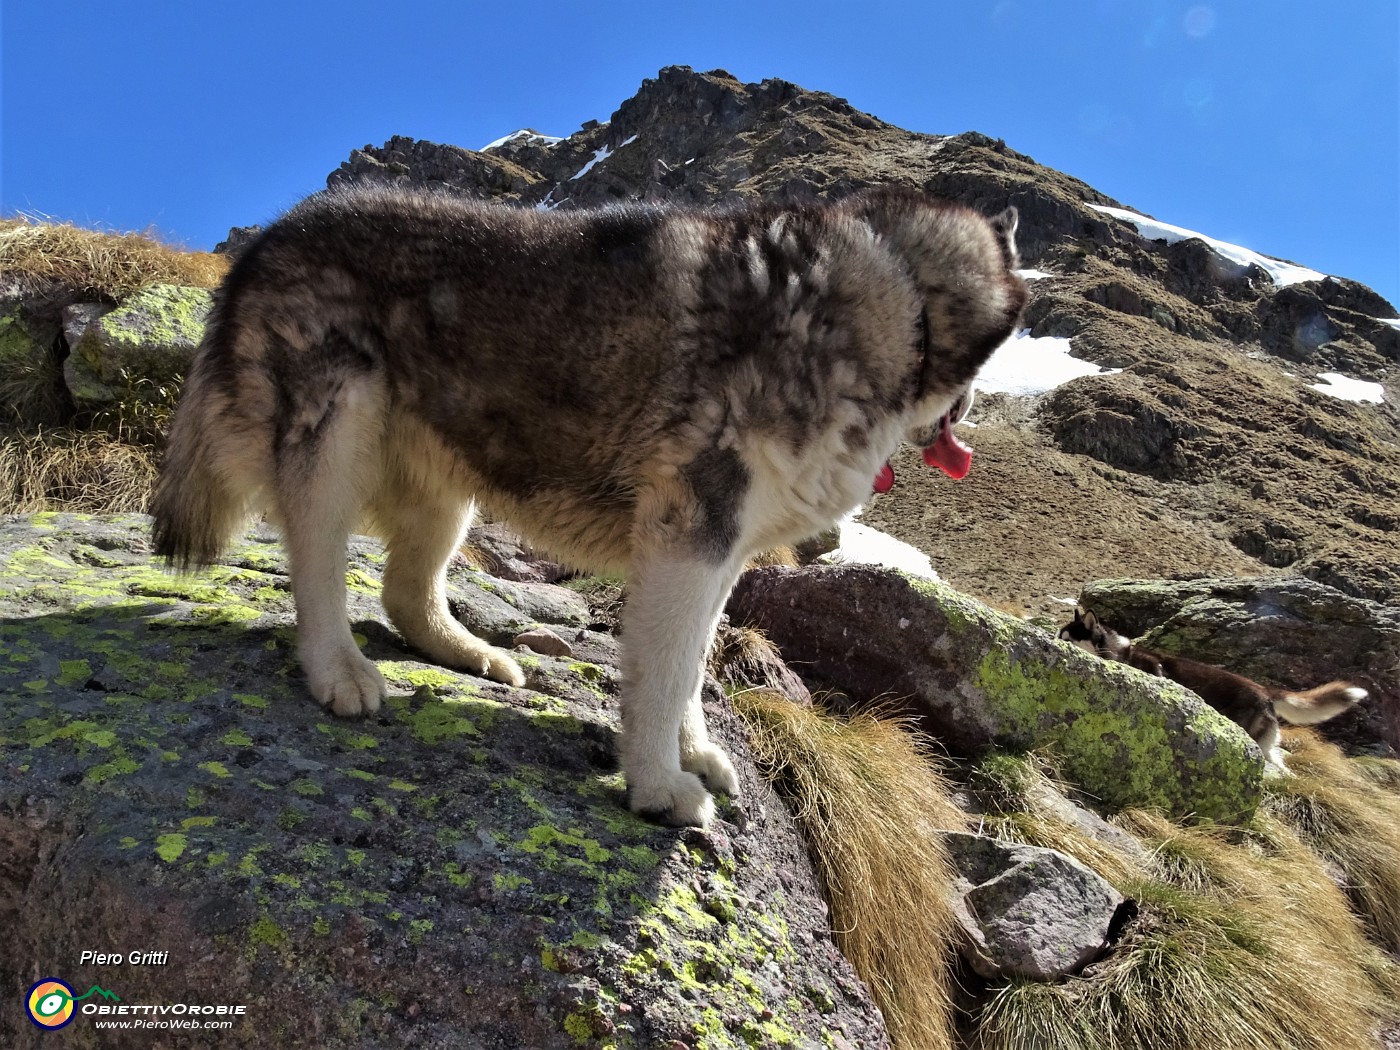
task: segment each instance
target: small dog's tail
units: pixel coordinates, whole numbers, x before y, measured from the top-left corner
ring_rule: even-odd
[[[1335,681],[1304,691],[1277,690],[1273,693],[1272,700],[1277,715],[1289,723],[1296,725],[1312,725],[1324,722],[1345,712],[1368,696],[1367,690],[1343,681]]]
[[[232,536],[242,530],[251,515],[252,490],[247,478],[261,457],[254,450],[259,443],[234,421],[238,411],[224,384],[214,377],[216,359],[230,360],[230,348],[225,345],[227,328],[217,320],[217,305],[201,347],[192,364],[168,435],[165,455],[151,505],[154,552],[176,571],[187,571],[216,562]]]

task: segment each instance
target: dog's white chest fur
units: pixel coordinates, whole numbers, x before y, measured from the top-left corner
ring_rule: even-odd
[[[834,415],[833,425],[824,428],[818,440],[796,450],[784,441],[764,436],[740,442],[741,454],[752,480],[740,511],[740,542],[752,551],[795,541],[823,530],[867,500],[871,494],[873,480],[900,441],[904,428],[902,419],[889,420],[866,432],[864,439],[856,444],[847,439],[862,419],[859,409],[847,402]]]

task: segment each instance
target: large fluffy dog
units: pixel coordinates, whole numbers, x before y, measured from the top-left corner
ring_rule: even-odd
[[[479,502],[555,554],[592,569],[627,573],[631,583],[624,622],[622,763],[633,809],[684,824],[705,824],[714,810],[704,785],[732,794],[738,786],[729,758],[709,741],[699,700],[701,660],[728,592],[750,554],[818,532],[865,499],[902,436],[925,448],[925,459],[960,477],[968,452],[950,433],[970,402],[970,380],[1018,320],[1027,292],[1015,273],[1014,209],[991,220],[911,191],[877,188],[835,204],[713,212],[632,207],[551,214],[388,190],[331,192],[308,199],[249,246],[226,280],[183,392],[153,508],[157,551],[180,568],[211,562],[251,515],[264,511],[283,528],[297,610],[299,653],[312,695],[341,716],[375,711],[387,691],[380,673],[354,643],[345,612],[346,538],[353,529],[370,529],[386,541],[383,606],[406,640],[430,659],[517,686],[524,680],[515,662],[456,623],[445,599],[445,568]]]

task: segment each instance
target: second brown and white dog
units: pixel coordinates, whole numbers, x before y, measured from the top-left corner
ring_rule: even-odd
[[[1367,691],[1348,682],[1335,681],[1307,690],[1289,690],[1266,686],[1213,665],[1183,657],[1154,652],[1134,645],[1129,639],[1103,625],[1093,612],[1079,607],[1072,622],[1061,629],[1058,637],[1105,659],[1127,664],[1154,676],[1169,678],[1191,690],[1220,712],[1240,725],[1258,744],[1267,763],[1279,773],[1288,773],[1280,738],[1279,717],[1293,725],[1316,725],[1338,716],[1368,697]]]

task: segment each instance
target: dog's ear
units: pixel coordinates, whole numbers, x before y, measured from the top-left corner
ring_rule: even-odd
[[[1099,626],[1099,621],[1093,612],[1088,610],[1080,610],[1082,616],[1077,614],[1077,618],[1085,629],[1092,630]]]
[[[1008,206],[1005,210],[993,217],[989,221],[1003,248],[1003,254],[1007,257],[1009,269],[1015,269],[1019,264],[1019,257],[1015,243],[1015,233],[1018,227],[1019,215],[1016,206]]]

